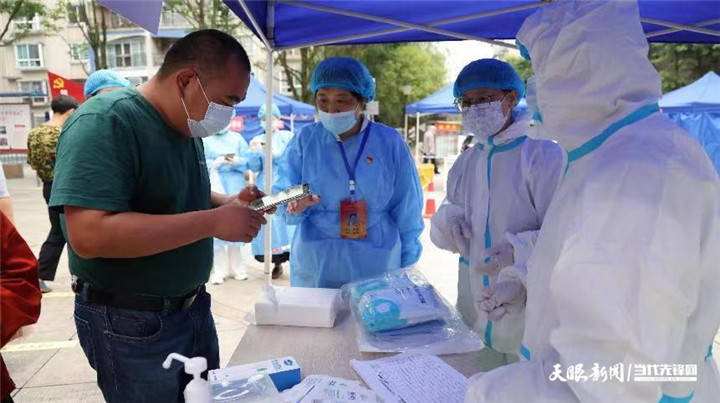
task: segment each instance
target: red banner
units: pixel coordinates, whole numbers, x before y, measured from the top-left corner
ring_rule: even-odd
[[[84,100],[84,87],[83,85],[50,72],[48,72],[48,80],[50,88],[50,94],[52,99],[60,95],[65,95],[73,97],[81,104]]]

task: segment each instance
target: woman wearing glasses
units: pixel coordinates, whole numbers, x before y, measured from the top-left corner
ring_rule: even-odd
[[[525,87],[522,80],[510,64],[492,59],[481,59],[468,64],[455,80],[454,93],[465,131],[474,134],[475,145],[466,152],[462,153],[449,172],[446,199],[431,221],[431,239],[438,247],[460,254],[457,305],[466,323],[482,335],[489,349],[508,354],[504,360],[514,360],[523,334],[525,294],[523,261],[529,254],[564,168],[562,151],[555,143],[526,138],[531,117],[526,113],[518,114],[513,109],[524,95]],[[487,354],[496,354],[488,349]]]

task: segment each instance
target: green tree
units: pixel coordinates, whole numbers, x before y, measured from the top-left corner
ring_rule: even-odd
[[[31,20],[36,16],[40,17],[41,24],[46,33],[50,32],[58,28],[57,23],[62,16],[57,14],[56,9],[49,9],[42,0],[0,0],[0,19],[4,20],[4,25],[0,29],[0,46],[8,45],[27,36],[33,29],[32,24],[13,24],[13,23],[27,20]]]
[[[300,68],[295,68],[288,59],[288,51],[281,51],[275,60],[275,64],[281,67],[286,79],[288,85],[291,90],[293,98],[309,103],[313,103],[313,95],[309,88],[310,81],[313,69],[322,58],[324,54],[324,48],[317,47],[299,48],[300,58]]]
[[[720,44],[673,44],[653,43],[650,47],[649,58],[662,77],[662,89],[665,93],[689,84],[701,77],[709,71],[720,69]]]
[[[180,15],[197,30],[204,29],[217,29],[230,34],[239,34],[244,27],[242,21],[234,15],[228,7],[224,4],[222,0],[166,0],[164,6],[164,11],[173,12]]]
[[[358,57],[367,64],[370,71],[376,80],[376,96],[381,105],[379,120],[391,126],[398,127],[403,125],[404,107],[406,102],[415,102],[431,94],[444,86],[446,74],[444,55],[429,44],[410,43],[392,46],[384,45],[372,45],[364,57]],[[402,90],[404,85],[410,85],[411,91],[407,99]]]
[[[523,80],[527,81],[528,78],[533,75],[532,67],[530,62],[521,57],[515,56],[509,56],[503,60],[511,64],[521,77]]]
[[[376,99],[380,104],[380,112],[379,121],[392,126],[402,126],[405,102],[414,102],[427,96],[445,85],[444,79],[446,75],[444,55],[431,44],[413,43],[389,44],[315,47],[301,50],[301,69],[293,69],[287,62],[287,54],[280,53],[276,63],[282,67],[295,98],[312,104],[314,95],[309,91],[309,84],[312,72],[317,64],[326,57],[341,56],[354,57],[365,64],[376,81]],[[412,93],[406,98],[401,88],[406,85],[410,85]],[[297,90],[293,84],[299,84]]]
[[[65,0],[60,2],[57,13],[67,20],[69,24],[76,26],[81,32],[89,48],[89,50],[94,56],[96,69],[108,69],[107,52],[107,31],[109,27],[110,16],[112,12],[94,0]]]

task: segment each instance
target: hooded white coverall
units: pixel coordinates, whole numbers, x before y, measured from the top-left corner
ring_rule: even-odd
[[[568,152],[568,170],[548,210],[527,268],[527,308],[522,350],[526,360],[471,377],[466,402],[712,402],[720,398],[717,368],[709,351],[720,322],[720,182],[711,162],[696,140],[657,111],[657,102],[661,95],[660,77],[647,58],[648,47],[640,22],[637,2],[625,1],[562,1],[543,7],[526,19],[518,34],[518,40],[528,49],[536,77],[538,106],[544,123],[540,135],[552,135]],[[697,382],[639,382],[632,379],[643,371],[677,364],[697,366]],[[552,374],[556,368],[566,380],[568,367],[582,364],[585,376],[591,377],[594,367],[608,371],[621,365],[623,382],[615,379],[562,382]],[[503,271],[523,272],[523,268],[513,265]]]
[[[476,268],[484,263],[486,249],[508,241],[506,233],[516,234],[522,232],[539,230],[564,168],[563,151],[553,142],[526,138],[530,116],[526,113],[518,116],[510,126],[487,141],[478,143],[459,157],[449,172],[446,198],[431,220],[431,239],[435,245],[443,249],[462,253],[455,243],[452,226],[461,221],[470,228],[471,236],[468,241],[470,251],[469,256],[461,256],[459,262],[458,293],[457,306],[465,322],[483,338],[487,346],[499,352],[517,354],[523,333],[524,311],[509,313],[497,321],[489,321],[486,312],[478,308],[475,303],[481,293],[495,281],[495,276],[481,273]]]

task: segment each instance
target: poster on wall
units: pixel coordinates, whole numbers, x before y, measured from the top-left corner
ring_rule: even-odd
[[[29,104],[0,104],[0,150],[26,150],[28,134],[32,127],[32,118],[31,109]]]

